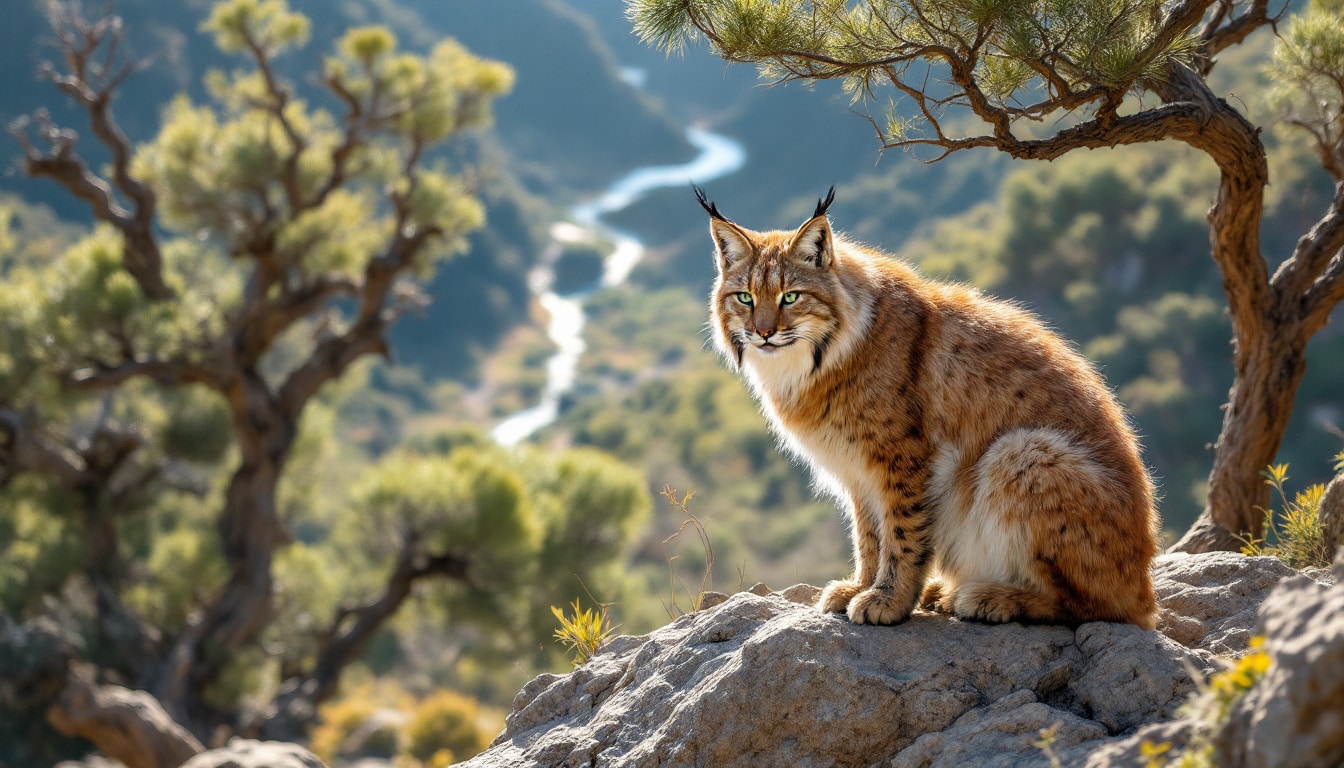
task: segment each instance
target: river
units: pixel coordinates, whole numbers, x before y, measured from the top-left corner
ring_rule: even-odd
[[[741,144],[730,138],[693,126],[685,134],[699,154],[687,164],[639,167],[616,180],[601,196],[570,209],[571,221],[554,223],[550,230],[551,242],[528,278],[530,290],[549,315],[547,334],[558,350],[546,362],[546,381],[539,404],[502,420],[490,433],[501,445],[515,445],[557,419],[561,398],[573,388],[579,358],[586,349],[582,334],[586,319],[583,306],[588,296],[596,290],[622,285],[644,254],[644,246],[634,234],[605,225],[601,217],[627,208],[652,190],[668,187],[690,187],[691,182],[703,184],[741,169],[747,157]],[[553,292],[555,264],[566,244],[602,240],[615,243],[613,251],[605,257],[601,279],[586,289],[562,295]]]

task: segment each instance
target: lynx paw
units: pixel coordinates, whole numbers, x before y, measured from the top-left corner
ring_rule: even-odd
[[[940,578],[932,578],[927,581],[919,599],[919,608],[929,611],[951,612],[947,592],[947,586]]]
[[[990,623],[1004,623],[1012,621],[1049,619],[1053,614],[1053,602],[1044,596],[1022,589],[1006,585],[982,583],[963,586],[944,599],[945,604],[950,603],[954,614],[959,618]]]
[[[816,604],[817,609],[823,613],[844,613],[852,599],[863,589],[856,580],[836,580],[829,583],[823,591]]]
[[[871,588],[857,594],[850,603],[847,612],[849,619],[856,624],[870,624],[887,625],[900,623],[908,618],[913,608],[908,601],[898,599],[894,591]]]

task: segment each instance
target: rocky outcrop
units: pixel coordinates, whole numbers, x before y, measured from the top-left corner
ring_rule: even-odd
[[[1136,765],[1143,741],[1183,744],[1192,725],[1176,718],[1176,710],[1196,687],[1190,673],[1206,676],[1219,667],[1215,654],[1242,654],[1255,627],[1257,606],[1283,577],[1295,573],[1274,559],[1214,553],[1162,557],[1154,569],[1163,612],[1159,633],[1125,625],[1094,623],[1077,627],[966,624],[943,615],[919,613],[897,627],[858,626],[837,615],[821,615],[804,603],[813,590],[798,587],[779,594],[740,593],[645,636],[616,638],[584,666],[567,675],[541,675],[517,694],[503,734],[468,766],[862,766],[1051,765]]]
[[[1265,602],[1255,631],[1264,637],[1263,647],[1273,661],[1264,678],[1235,705],[1230,720],[1215,739],[1217,765],[1232,768],[1306,768],[1344,765],[1344,583],[1344,559],[1335,564],[1333,585],[1327,587],[1303,575],[1282,582]]]

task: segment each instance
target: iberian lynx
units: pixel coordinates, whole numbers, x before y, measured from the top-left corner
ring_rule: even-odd
[[[918,605],[973,620],[1078,623],[1103,619],[1153,627],[1157,608],[1148,568],[1157,548],[1152,484],[1123,410],[1090,364],[1028,312],[967,287],[930,280],[894,258],[834,234],[826,214],[834,189],[797,231],[755,232],[730,221],[696,188],[698,198],[709,215],[718,274],[710,302],[715,346],[748,383],[782,446],[811,465],[819,485],[846,506],[852,520],[854,574],[826,586],[817,604],[822,612],[845,612],[854,623],[891,624],[906,620]]]

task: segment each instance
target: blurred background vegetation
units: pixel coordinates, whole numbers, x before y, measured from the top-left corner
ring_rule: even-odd
[[[685,515],[655,496],[664,485],[696,492],[690,506],[712,538],[716,587],[821,583],[847,570],[847,534],[834,506],[813,496],[805,470],[783,459],[742,384],[724,370],[707,346],[705,301],[713,276],[702,213],[686,188],[655,191],[608,221],[642,240],[647,254],[624,285],[591,293],[578,376],[557,420],[514,449],[494,444],[487,430],[538,399],[553,346],[527,277],[550,244],[548,228],[632,168],[690,161],[685,127],[702,124],[743,144],[747,165],[709,188],[729,216],[756,229],[797,226],[829,184],[838,186],[833,225],[942,277],[970,282],[1031,307],[1097,362],[1132,414],[1161,489],[1164,526],[1177,535],[1196,518],[1231,376],[1228,315],[1204,220],[1217,180],[1210,161],[1173,143],[1068,156],[1051,164],[1017,164],[990,150],[958,153],[931,165],[916,154],[879,153],[872,127],[835,87],[760,87],[749,68],[729,68],[706,53],[671,58],[639,43],[613,0],[290,0],[312,22],[307,46],[274,62],[300,98],[330,109],[316,64],[351,26],[384,25],[404,50],[424,55],[447,37],[512,68],[514,87],[495,101],[493,124],[435,148],[423,164],[464,174],[485,215],[460,248],[416,276],[430,303],[387,330],[389,355],[356,361],[305,408],[277,490],[277,514],[290,540],[275,551],[273,617],[255,643],[231,658],[202,697],[208,720],[238,729],[284,697],[283,682],[303,677],[346,618],[340,611],[377,595],[401,560],[472,552],[471,576],[422,579],[343,672],[341,689],[301,724],[322,757],[393,756],[435,766],[470,756],[496,733],[514,692],[535,673],[567,668],[549,606],[607,604],[623,632],[642,633],[668,621],[680,575],[697,585],[706,555],[690,535],[671,539]],[[0,410],[47,415],[51,438],[88,450],[100,419],[129,426],[152,447],[138,466],[161,470],[160,481],[122,498],[103,540],[80,512],[86,500],[41,473],[0,463],[0,610],[17,625],[43,616],[111,681],[136,686],[125,652],[97,628],[101,598],[87,565],[101,543],[114,542],[120,601],[162,640],[180,634],[230,572],[216,527],[226,484],[239,461],[228,410],[216,392],[146,380],[129,383],[113,400],[60,385],[61,350],[96,328],[144,311],[137,293],[118,281],[115,237],[63,188],[22,172],[22,146],[8,141],[0,188]],[[118,0],[128,54],[144,64],[120,87],[114,108],[123,131],[149,158],[162,128],[182,119],[182,101],[212,104],[209,73],[239,68],[201,26],[213,3]],[[80,150],[96,170],[111,160],[89,136],[82,109],[38,77],[41,62],[59,58],[41,0],[16,0],[0,33],[0,121],[45,109],[81,134]],[[1316,335],[1281,458],[1303,484],[1326,479],[1344,436],[1344,330],[1337,323]],[[1330,181],[1299,136],[1269,130],[1271,180],[1265,248],[1287,251],[1331,197]],[[184,289],[176,323],[209,326],[240,289],[225,254],[189,243],[217,244],[218,233],[191,230],[169,254]],[[60,738],[10,690],[0,700],[0,764],[37,764],[89,751],[88,742]],[[1275,38],[1264,30],[1222,57],[1213,81],[1258,125],[1271,125],[1264,68]],[[275,372],[304,359],[318,319],[276,342],[263,364]],[[562,289],[586,285],[597,272],[592,247],[575,245],[563,258]]]

